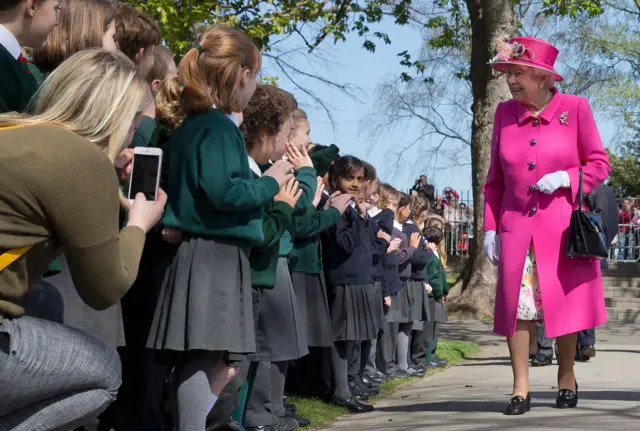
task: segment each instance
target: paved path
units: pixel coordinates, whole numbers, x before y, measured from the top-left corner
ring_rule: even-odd
[[[346,416],[327,429],[333,430],[400,431],[418,430],[461,431],[534,430],[538,431],[579,430],[616,430],[623,431],[640,429],[640,325],[609,324],[596,330],[597,356],[588,363],[576,363],[576,371],[580,388],[580,401],[577,410],[555,410],[557,365],[530,369],[532,401],[532,411],[522,416],[507,417],[501,414],[511,394],[512,376],[506,343],[503,338],[492,335],[490,322],[448,322],[442,338],[477,342],[483,350],[473,358],[410,387],[406,387],[376,404],[377,410],[371,414]]]

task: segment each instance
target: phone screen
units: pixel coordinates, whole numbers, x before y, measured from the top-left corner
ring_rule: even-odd
[[[134,154],[133,168],[129,194],[130,199],[135,199],[135,196],[139,193],[143,193],[147,200],[156,201],[156,186],[158,182],[158,178],[160,166],[160,158],[158,155]]]

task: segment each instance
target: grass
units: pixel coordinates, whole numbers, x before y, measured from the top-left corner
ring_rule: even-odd
[[[295,404],[297,408],[299,416],[310,419],[313,424],[308,429],[312,429],[324,426],[334,421],[335,419],[348,413],[346,408],[335,406],[318,399],[298,397],[291,396],[288,402]],[[448,360],[449,366],[454,365],[474,353],[478,351],[479,347],[475,344],[467,342],[441,340],[438,344],[438,348],[437,353],[439,357]],[[394,392],[403,386],[419,382],[425,378],[409,378],[407,379],[394,379],[384,382],[381,387],[380,395],[372,400],[379,399]],[[440,369],[429,370],[426,377],[428,377],[444,370],[445,368]]]
[[[455,273],[447,273],[447,282],[451,287],[457,281],[460,275],[461,274]]]

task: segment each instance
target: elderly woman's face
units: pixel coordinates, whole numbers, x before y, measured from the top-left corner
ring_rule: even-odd
[[[516,65],[509,65],[506,74],[507,84],[514,99],[525,103],[535,99],[543,89],[544,77],[535,75],[531,67]]]

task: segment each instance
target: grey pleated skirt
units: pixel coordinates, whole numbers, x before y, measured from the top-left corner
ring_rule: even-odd
[[[391,297],[390,321],[401,323],[422,322],[429,320],[429,314],[428,297],[422,281],[416,280],[407,280],[404,284],[401,290]]]
[[[331,317],[328,304],[327,290],[323,273],[317,274],[311,274],[299,272],[292,272],[291,277],[300,315],[306,330],[307,345],[310,347],[330,347],[334,341],[331,326]]]
[[[278,362],[298,359],[308,354],[308,350],[306,334],[306,324],[300,313],[288,266],[287,258],[282,257],[278,259],[276,281],[274,289],[262,289],[262,295],[259,310],[258,320],[256,326],[256,351],[255,360]]]
[[[255,352],[255,340],[250,270],[248,258],[245,252],[230,241],[208,238],[190,238],[184,240],[179,246],[170,266],[166,269],[147,343],[147,347],[155,349],[183,352],[191,350],[222,351],[241,355]]]
[[[436,301],[433,297],[428,297],[428,301],[430,312],[430,321],[436,322],[443,323],[447,321],[446,312],[444,305]]]
[[[329,290],[329,304],[331,316],[334,341],[358,341],[373,340],[377,337],[381,313],[381,306],[380,302],[381,292],[376,290],[374,283],[362,285],[341,285],[331,286]]]
[[[66,260],[62,255],[59,260],[61,267],[61,272],[53,276],[45,278],[44,280],[55,286],[63,298],[64,304],[64,313],[63,322],[64,324],[84,331],[113,347],[124,346],[125,342],[124,327],[120,302],[105,310],[97,311],[85,304],[76,291]]]

